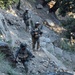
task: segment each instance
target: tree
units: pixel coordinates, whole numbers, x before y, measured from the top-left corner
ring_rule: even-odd
[[[62,2],[60,6],[60,10],[59,11],[60,15],[64,16],[69,12],[75,12],[75,0],[62,0]]]
[[[54,12],[54,14],[59,7],[59,3],[60,5],[59,1],[61,0],[57,0],[53,6],[52,8],[49,8],[49,12]]]
[[[55,13],[57,9],[59,8],[59,13],[60,13],[60,15],[65,16],[68,12],[75,12],[75,0],[53,0],[54,1],[56,2],[55,5],[52,8],[49,8],[49,10],[50,12],[54,12]],[[48,4],[48,2],[51,2],[52,0],[47,0],[47,1],[43,0],[43,4],[45,4],[45,5]],[[46,3],[46,4],[45,3]]]
[[[17,0],[0,0],[0,7],[2,8],[6,8],[13,3],[19,1]]]
[[[42,5],[45,6],[46,6],[47,3],[51,1],[52,0],[42,0]]]
[[[8,0],[6,1],[7,0],[3,0],[4,7],[6,7],[8,3]]]

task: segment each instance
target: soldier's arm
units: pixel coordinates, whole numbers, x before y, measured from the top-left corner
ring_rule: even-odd
[[[40,31],[40,35],[44,34],[42,33],[44,32]]]
[[[42,30],[39,29],[39,34],[42,35],[43,34]]]
[[[31,58],[36,57],[28,50],[27,49],[28,57]]]
[[[34,35],[34,31],[32,29],[31,31],[31,35],[33,36]]]
[[[15,61],[17,59],[20,49],[18,49],[15,54]]]

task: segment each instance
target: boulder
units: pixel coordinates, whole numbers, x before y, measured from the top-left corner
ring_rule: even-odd
[[[3,48],[7,48],[5,49],[9,48],[7,43],[2,41],[0,41],[0,50]]]
[[[44,42],[45,38],[46,37],[41,36],[43,37],[40,37],[40,41],[43,42]]]
[[[71,62],[72,61],[71,56],[69,52],[63,51],[63,56],[66,60]]]
[[[51,42],[50,38],[42,37],[40,37],[41,42],[51,43],[49,42]]]
[[[45,38],[45,42],[48,43],[52,42],[51,41],[50,38]]]
[[[55,25],[53,21],[49,19],[46,19],[45,21],[47,25],[51,26],[52,27],[56,26]]]
[[[8,74],[2,73],[0,71],[0,75],[6,75]]]
[[[72,73],[62,72],[57,72],[56,75],[74,75]]]
[[[7,14],[4,14],[4,16],[6,19],[8,24],[11,25],[18,25],[16,26],[24,25],[24,23],[22,19],[13,15],[9,13],[10,14],[5,13]],[[10,18],[11,17],[13,18]]]
[[[40,42],[40,46],[42,47],[46,47],[46,42]]]
[[[51,53],[54,54],[54,49],[55,51],[54,46],[52,43],[50,43],[46,45],[47,50]]]
[[[42,9],[44,7],[40,4],[39,4],[35,7],[38,9]]]
[[[64,72],[60,72],[54,73],[56,72],[51,72],[46,75],[74,75],[71,73]]]
[[[51,72],[46,75],[56,75],[56,73],[52,72]]]
[[[7,56],[9,60],[10,59],[12,58],[9,58],[13,56],[13,53],[11,51],[9,46],[6,42],[0,41],[0,52],[4,54],[5,54],[6,58]]]
[[[54,49],[55,54],[62,57],[63,55],[63,50],[59,49],[61,48],[55,47],[55,51]]]
[[[8,28],[7,23],[5,19],[5,18],[1,12],[0,14],[0,32],[3,34],[1,34],[3,39],[6,41],[9,41],[10,37],[9,29]]]
[[[72,63],[75,64],[75,60],[74,60],[75,58],[75,54],[73,54],[71,55]],[[74,64],[73,66],[75,67]]]

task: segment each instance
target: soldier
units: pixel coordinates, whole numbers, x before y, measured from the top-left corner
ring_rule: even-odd
[[[28,61],[35,56],[27,49],[27,44],[25,44],[21,43],[20,47],[17,51],[15,55],[15,61],[17,61],[17,58],[21,61],[25,68],[26,73],[28,73]]]
[[[26,32],[29,28],[29,21],[30,17],[28,16],[28,12],[29,10],[27,8],[23,15],[23,19],[25,24],[26,24]]]
[[[37,42],[37,50],[39,50],[40,46],[40,40],[39,39],[42,34],[42,32],[39,27],[40,24],[41,23],[37,22],[36,21],[35,26],[31,31],[32,41],[32,46],[33,50],[35,50],[35,46]]]

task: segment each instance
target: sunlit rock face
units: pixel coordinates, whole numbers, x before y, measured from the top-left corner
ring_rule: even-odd
[[[7,23],[3,15],[0,13],[0,38],[4,41],[9,41],[10,36],[8,28]]]
[[[18,37],[18,33],[20,35],[18,32],[19,27],[20,25],[24,25],[24,22],[23,24],[22,19],[18,19],[20,18],[14,16],[11,14],[10,14],[3,12],[4,13],[0,13],[0,37],[1,41],[4,41],[11,45],[13,47],[18,45],[20,38]]]
[[[57,2],[53,1],[50,1],[48,4],[48,5],[51,9],[55,4]]]

